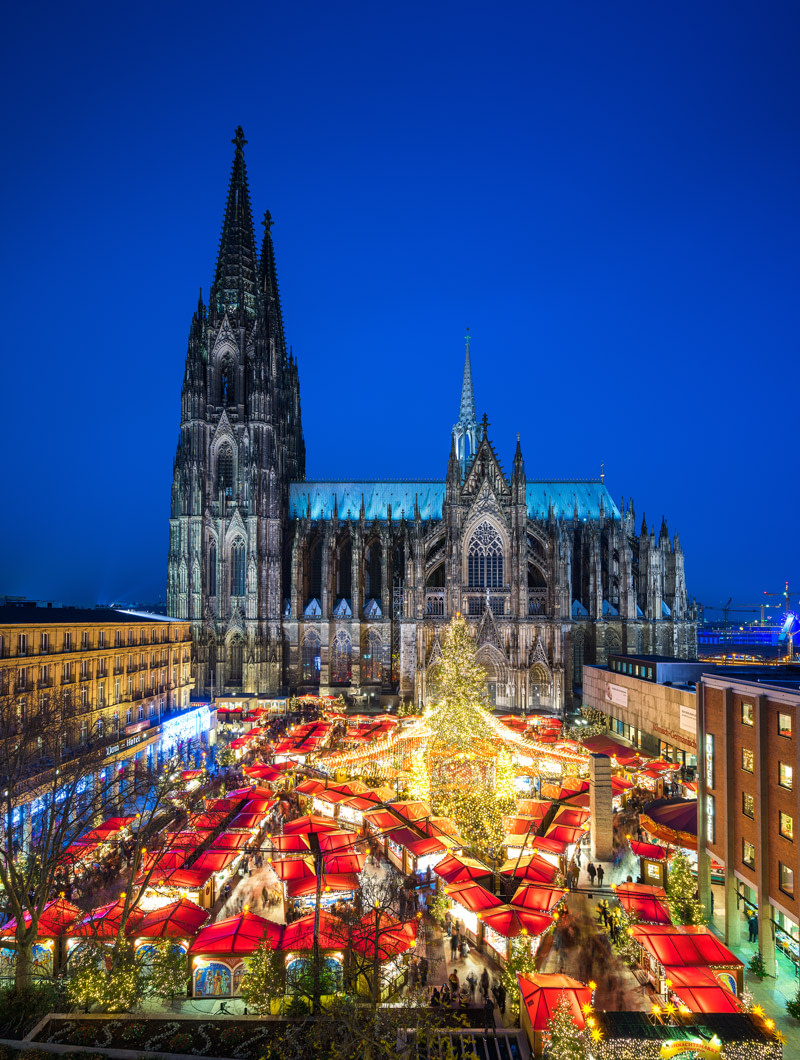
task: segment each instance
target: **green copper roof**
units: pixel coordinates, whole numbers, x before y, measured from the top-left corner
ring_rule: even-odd
[[[413,518],[417,502],[422,520],[441,519],[445,492],[445,482],[423,481],[354,481],[312,481],[291,483],[289,497],[289,513],[292,518],[308,515],[315,521],[332,517],[335,503],[339,518],[359,518],[363,500],[366,521],[387,519],[390,505],[392,519]],[[605,517],[621,518],[619,511],[602,481],[578,481],[550,481],[528,482],[526,492],[528,513],[532,517],[546,518],[552,500],[555,517],[572,518],[576,507],[579,519],[598,519],[602,500]]]

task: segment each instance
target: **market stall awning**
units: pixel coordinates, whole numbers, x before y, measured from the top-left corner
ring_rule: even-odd
[[[641,842],[629,838],[629,843],[631,850],[636,857],[644,857],[653,860],[664,860],[666,857],[666,850],[661,845]]]
[[[204,870],[209,868],[214,872],[221,872],[233,863],[240,855],[239,851],[232,850],[210,849],[201,854],[193,863],[192,867],[197,870]]]
[[[691,966],[712,966],[743,967],[742,962],[714,935],[705,927],[685,927],[654,925],[634,925],[630,931],[632,938],[656,958],[664,966],[686,967]]]
[[[183,848],[165,849],[148,852],[144,856],[139,870],[143,874],[154,868],[165,869],[172,869],[181,867],[186,863],[190,852]]]
[[[45,905],[38,924],[37,939],[55,938],[67,932],[77,920],[83,916],[83,912],[76,906],[62,898],[58,898],[50,901]],[[10,919],[0,929],[0,937],[6,939],[14,937],[17,923],[16,919]],[[23,922],[26,928],[31,924],[32,918],[30,913],[25,912]]]
[[[358,844],[364,841],[354,832],[349,832],[341,830],[333,830],[319,834],[319,842],[320,848],[324,853],[334,854],[350,852],[356,849]]]
[[[72,937],[115,938],[120,933],[124,909],[125,899],[121,897],[118,901],[101,906],[95,909],[90,913],[79,923],[73,926],[68,933]],[[137,907],[129,908],[126,923],[126,931],[130,928],[134,929],[144,917],[144,911]]]
[[[451,855],[444,856],[436,865],[433,871],[448,884],[455,884],[484,879],[492,875],[492,870],[476,860],[465,855]]]
[[[165,833],[163,837],[164,843],[171,849],[195,849],[203,844],[212,834],[210,830],[202,830],[198,831],[185,831]]]
[[[516,908],[508,904],[486,912],[478,914],[481,920],[504,938],[514,938],[520,935],[540,936],[554,923],[554,918],[545,914]]]
[[[209,869],[180,868],[172,869],[165,869],[158,866],[150,877],[150,886],[155,887],[161,886],[174,889],[183,888],[196,890],[202,888],[213,874],[213,870]],[[140,878],[137,883],[143,882]]]
[[[630,762],[639,757],[639,750],[626,745],[606,734],[598,734],[581,739],[581,744],[591,753],[605,754],[617,759],[618,762]]]
[[[590,818],[590,811],[582,808],[565,805],[559,808],[552,822],[553,825],[562,825],[570,827],[578,827],[582,828]]]
[[[85,842],[104,842],[117,837],[120,832],[131,824],[136,820],[136,815],[125,817],[116,817],[110,818],[97,827],[89,831],[82,836],[80,841]]]
[[[265,939],[272,948],[279,948],[282,931],[281,926],[258,915],[246,911],[238,915],[225,919],[202,929],[190,947],[190,953],[198,955],[250,954],[255,952]]]
[[[181,771],[181,777],[183,781],[188,782],[199,779],[205,771],[201,769],[189,769]]]
[[[568,892],[564,888],[528,882],[523,882],[511,898],[511,904],[516,907],[530,911],[549,914]]]
[[[59,861],[74,865],[83,860],[90,857],[100,846],[100,842],[74,842],[68,846],[60,857]]]
[[[138,937],[157,938],[192,938],[209,917],[210,913],[186,898],[181,899],[149,912],[143,918],[133,929],[129,929],[128,933]]]
[[[447,848],[436,838],[419,836],[409,828],[399,826],[389,833],[388,838],[417,857],[441,852],[444,856]]]
[[[500,868],[500,874],[510,875],[516,878],[547,884],[552,883],[558,874],[558,868],[550,862],[538,855],[534,854],[508,859]]]
[[[230,850],[237,850],[246,845],[250,840],[250,835],[240,832],[224,832],[217,836],[211,844],[209,849]]]
[[[280,947],[285,951],[313,949],[314,939],[315,913],[311,913],[294,921],[284,928]],[[341,919],[325,911],[319,911],[319,930],[317,938],[321,949],[343,950],[347,945],[350,931]]]
[[[550,808],[551,803],[546,800],[521,798],[517,800],[517,813],[520,815],[533,817],[540,820],[546,815]]]
[[[522,1000],[526,1007],[531,1026],[534,1031],[545,1031],[561,997],[565,997],[570,1007],[570,1011],[573,1021],[579,1029],[583,1029],[585,1023],[583,1007],[591,1004],[591,990],[582,983],[566,975],[557,973],[537,973],[529,976],[517,974]]]
[[[544,839],[557,842],[562,843],[566,846],[572,845],[579,842],[585,833],[586,829],[582,826],[575,827],[564,824],[553,824],[547,831]]]
[[[228,826],[231,829],[239,829],[254,830],[262,827],[267,817],[267,813],[258,812],[250,813],[243,811],[236,815]]]
[[[323,893],[351,893],[359,888],[359,878],[353,873],[340,874],[324,873],[322,877],[321,886]],[[293,880],[287,884],[287,898],[305,897],[316,894],[317,883],[316,876]]]
[[[669,843],[693,850],[697,849],[697,799],[662,799],[649,803],[640,815],[640,826],[661,843]]]
[[[275,860],[271,862],[271,867],[280,880],[286,882],[315,877],[313,859],[309,857],[294,857]]]
[[[640,921],[647,923],[668,925],[672,923],[668,907],[666,891],[660,887],[649,885],[629,883],[623,883],[614,887],[615,894],[625,910],[636,915]]]
[[[363,870],[366,859],[366,854],[359,851],[352,851],[345,853],[330,854],[324,856],[324,873],[339,874],[355,874],[359,873]]]
[[[502,822],[505,832],[509,835],[519,836],[521,840],[527,835],[534,836],[536,833],[541,822],[542,818],[538,817],[518,814],[519,815],[504,817]]]
[[[476,913],[498,908],[504,904],[500,899],[475,881],[471,881],[464,883],[445,886],[444,891],[449,898],[471,911]]]
[[[339,825],[331,819],[318,815],[311,814],[299,817],[294,820],[286,822],[283,827],[283,831],[285,835],[306,834],[339,830]]]
[[[417,800],[413,801],[397,802],[392,804],[392,810],[410,822],[415,822],[431,816],[431,808],[427,802]]]
[[[272,847],[276,852],[284,854],[290,854],[294,853],[303,854],[310,852],[310,842],[307,836],[302,834],[295,835],[283,835],[273,836],[269,841]],[[248,837],[243,835],[243,840],[247,841]]]
[[[220,812],[229,814],[242,807],[244,800],[242,797],[236,798],[226,797],[224,798],[210,798],[206,800],[205,807],[206,812]]]
[[[538,850],[559,855],[563,855],[572,841],[564,838],[559,834],[557,835],[549,835],[542,837],[538,837],[531,839],[527,845],[533,848],[534,851]]]
[[[377,914],[367,913],[356,926],[350,944],[351,948],[363,956],[373,959],[377,948],[379,960],[384,961],[394,958],[416,944],[418,923],[416,919],[410,921],[400,922],[384,913]]]
[[[209,812],[201,812],[193,815],[187,820],[186,829],[203,830],[207,830],[212,831],[217,829],[225,822],[229,815],[229,812],[213,811]]]

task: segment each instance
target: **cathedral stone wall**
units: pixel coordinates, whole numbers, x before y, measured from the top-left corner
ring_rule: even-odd
[[[208,692],[313,692],[376,696],[387,693],[424,703],[447,621],[458,612],[466,616],[472,628],[492,699],[500,708],[563,710],[581,683],[584,663],[604,663],[609,652],[653,653],[691,659],[696,651],[696,621],[687,606],[683,553],[678,536],[636,525],[633,504],[616,506],[602,480],[548,481],[527,478],[519,437],[510,476],[505,474],[489,438],[488,421],[477,421],[467,340],[458,420],[453,428],[445,478],[434,481],[372,482],[311,482],[306,479],[297,364],[285,341],[269,212],[260,254],[256,249],[243,149],[245,141],[239,128],[215,275],[207,306],[200,300],[190,328],[172,492],[167,590],[170,614],[191,621],[198,687]]]

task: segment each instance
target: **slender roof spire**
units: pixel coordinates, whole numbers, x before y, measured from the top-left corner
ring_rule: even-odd
[[[257,259],[252,215],[243,148],[247,142],[240,125],[232,142],[236,146],[224,218],[216,269],[210,302],[213,309],[220,317],[226,310],[241,323],[255,318],[257,298]]]
[[[471,368],[469,327],[465,338],[465,356],[459,421],[464,427],[476,425],[477,421]]]
[[[259,272],[259,286],[267,319],[269,335],[274,336],[278,347],[285,353],[285,340],[273,241],[271,236],[272,216],[268,209],[263,220],[264,231]]]

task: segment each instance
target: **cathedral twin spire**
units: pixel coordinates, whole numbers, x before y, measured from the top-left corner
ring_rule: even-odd
[[[459,418],[453,429],[453,441],[455,449],[455,454],[461,469],[462,478],[477,450],[478,442],[478,429],[471,369],[469,328],[465,339],[465,357]]]

